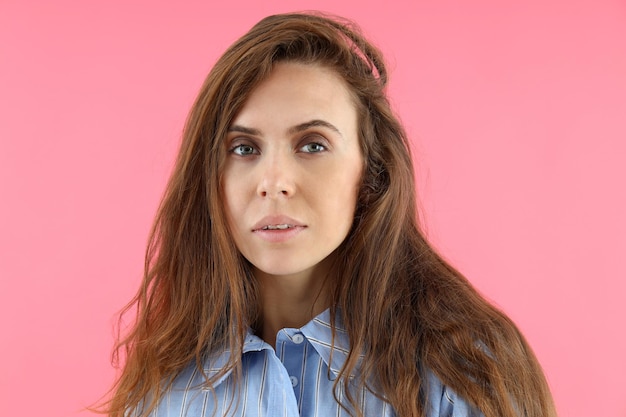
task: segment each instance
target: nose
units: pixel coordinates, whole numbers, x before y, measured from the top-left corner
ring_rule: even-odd
[[[261,165],[260,177],[257,188],[257,195],[264,198],[289,198],[293,196],[296,190],[295,179],[295,168],[289,163],[288,158],[280,157],[268,158]]]

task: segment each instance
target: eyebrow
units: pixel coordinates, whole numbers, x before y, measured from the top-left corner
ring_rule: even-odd
[[[260,130],[252,128],[245,127],[240,125],[232,125],[232,126],[228,128],[228,132],[237,132],[255,136],[262,136],[262,134]]]
[[[288,133],[291,134],[302,132],[307,130],[313,127],[322,127],[330,130],[342,136],[343,136],[337,127],[330,123],[326,121],[319,119],[315,119],[310,121],[302,123],[292,127],[288,131]],[[262,136],[262,132],[260,130],[239,125],[232,125],[228,130],[228,132],[237,132],[255,136]]]
[[[342,136],[343,136],[337,127],[330,123],[326,121],[318,119],[316,119],[308,122],[302,123],[290,128],[288,132],[291,134],[301,132],[309,129],[313,127],[322,127],[330,130]]]

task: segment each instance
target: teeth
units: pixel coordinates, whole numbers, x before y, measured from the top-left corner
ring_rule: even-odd
[[[292,227],[291,225],[285,224],[280,224],[278,225],[268,225],[263,227],[262,229],[265,230],[283,230]]]

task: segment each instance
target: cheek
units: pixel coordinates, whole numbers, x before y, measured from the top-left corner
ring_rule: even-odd
[[[231,162],[227,163],[224,169],[222,176],[222,185],[223,195],[225,202],[225,206],[229,201],[228,205],[237,200],[238,190],[242,189],[241,188],[242,182],[242,176],[240,171],[237,166],[237,164],[233,164],[231,160]]]
[[[361,184],[361,163],[349,164],[344,165],[344,171],[330,179],[327,184],[332,188],[321,191],[329,196],[329,203],[346,215],[353,216],[356,206]]]
[[[361,187],[364,169],[364,163],[362,157],[360,157],[356,160],[352,161],[346,169],[346,172],[350,172],[350,175],[346,175],[346,183],[347,183],[346,187],[353,191],[351,195],[356,201],[359,191]]]
[[[236,181],[232,181],[232,177],[228,177],[225,175],[222,185],[222,202],[228,226],[232,234],[236,231],[236,219],[241,216],[241,208],[244,206],[241,202],[241,197],[238,192],[240,189],[236,183]]]

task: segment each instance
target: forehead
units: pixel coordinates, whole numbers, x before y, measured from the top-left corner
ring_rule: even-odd
[[[262,81],[252,90],[234,119],[233,124],[268,122],[287,118],[287,116],[309,118],[344,116],[349,112],[356,116],[356,108],[354,98],[345,80],[333,70],[322,65],[290,62],[281,62],[276,64],[269,76]]]

